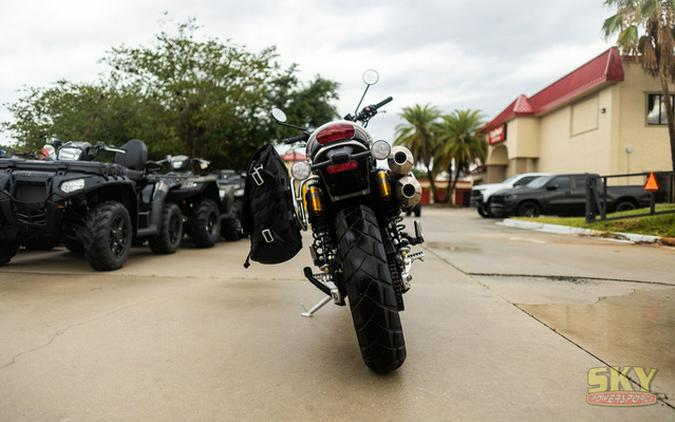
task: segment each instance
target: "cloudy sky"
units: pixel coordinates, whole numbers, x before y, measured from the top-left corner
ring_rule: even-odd
[[[253,49],[276,45],[284,63],[298,63],[303,78],[308,79],[317,74],[341,82],[339,109],[342,114],[352,110],[362,89],[361,74],[365,68],[375,68],[380,72],[381,81],[368,95],[371,103],[390,95],[395,97],[386,114],[375,119],[371,125],[376,138],[392,138],[401,107],[417,103],[433,103],[448,111],[457,108],[479,108],[490,118],[521,93],[531,94],[609,47],[600,30],[603,19],[612,13],[598,0],[422,0],[320,1],[298,0],[161,0],[71,1],[1,0],[0,11],[0,121],[12,119],[4,104],[15,100],[22,86],[45,86],[61,78],[79,81],[92,81],[106,68],[97,62],[112,45],[149,43],[159,28],[165,11],[174,22],[196,17],[205,35],[228,39]],[[7,141],[7,134],[0,134],[0,143]]]

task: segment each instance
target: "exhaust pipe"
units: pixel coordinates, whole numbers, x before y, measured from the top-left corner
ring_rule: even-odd
[[[393,175],[399,177],[408,175],[412,170],[414,166],[414,158],[411,152],[408,148],[401,146],[394,146],[388,159],[388,165]]]
[[[402,209],[407,210],[413,208],[420,202],[422,190],[419,182],[412,173],[397,180],[395,190]]]

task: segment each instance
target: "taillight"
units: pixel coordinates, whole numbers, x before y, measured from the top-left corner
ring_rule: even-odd
[[[346,139],[353,139],[355,132],[354,126],[350,124],[335,124],[330,126],[329,126],[319,132],[316,136],[316,140],[322,145],[333,142]]]
[[[331,165],[327,167],[327,171],[329,174],[333,174],[351,170],[357,169],[359,166],[357,161],[353,160],[345,163],[343,163]]]

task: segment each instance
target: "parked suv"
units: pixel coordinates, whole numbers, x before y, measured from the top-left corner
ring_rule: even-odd
[[[528,184],[526,189],[513,188],[500,191],[492,195],[490,203],[490,213],[496,217],[506,217],[514,215],[533,217],[541,214],[570,216],[574,215],[581,216],[585,215],[586,193],[586,177],[600,177],[596,174],[562,174],[542,177],[535,179]],[[644,190],[642,186],[607,186],[607,203],[609,212],[624,211],[650,206],[650,194]],[[597,185],[602,196],[602,182]]]
[[[478,213],[485,218],[492,217],[490,206],[492,195],[501,190],[522,187],[539,177],[550,175],[546,173],[525,173],[510,177],[500,183],[487,184],[474,186],[471,192],[471,205],[476,207]]]

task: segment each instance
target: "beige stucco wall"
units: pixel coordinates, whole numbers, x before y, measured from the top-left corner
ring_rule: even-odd
[[[572,173],[595,172],[605,174],[610,171],[610,162],[611,140],[614,127],[611,116],[616,106],[613,100],[616,95],[616,84],[605,88],[600,91],[580,99],[571,104],[541,117],[540,150],[541,152],[538,165],[538,170],[543,172],[560,173]],[[591,120],[596,119],[595,125]],[[574,114],[576,119],[571,118]]]
[[[672,170],[670,147],[667,126],[652,126],[646,124],[647,93],[659,93],[661,89],[659,81],[643,72],[638,63],[624,62],[625,79],[618,87],[619,92],[620,112],[618,118],[618,134],[616,143],[611,153],[612,159],[611,173],[625,173],[628,169],[628,162],[625,149],[632,146],[633,152],[630,158],[630,172],[661,171],[668,171]]]

